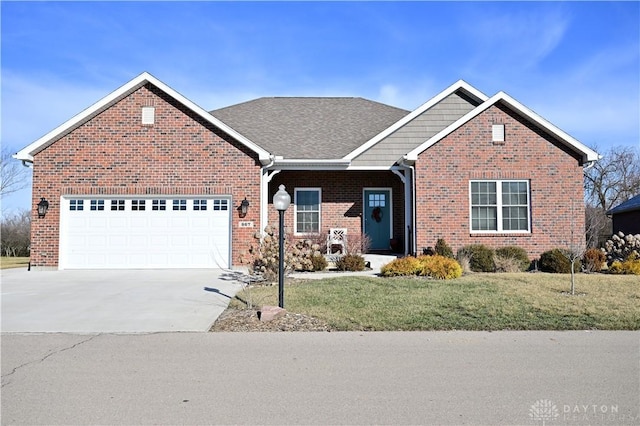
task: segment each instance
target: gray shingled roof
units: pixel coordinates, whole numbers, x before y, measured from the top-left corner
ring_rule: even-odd
[[[256,144],[273,154],[288,159],[340,159],[409,113],[408,111],[361,98],[315,97],[265,97],[209,112],[214,116]]]
[[[606,214],[616,214],[631,211],[640,210],[640,194],[639,194],[611,209]]]

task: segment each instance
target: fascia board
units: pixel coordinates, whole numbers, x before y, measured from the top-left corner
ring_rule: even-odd
[[[92,105],[74,116],[24,148],[16,153],[13,157],[20,160],[33,162],[33,153],[35,152],[52,140],[57,139],[67,133],[75,127],[82,123],[95,114],[108,106],[117,100],[125,94],[134,90],[143,85],[148,74],[143,73]]]
[[[507,104],[513,109],[538,125],[564,142],[566,146],[581,154],[584,162],[590,162],[599,160],[601,157],[597,152],[591,149],[542,117],[504,92],[501,92],[497,95],[500,95],[499,100]]]
[[[269,161],[269,153],[246,138],[173,89],[147,72],[143,73],[103,98],[32,143],[16,153],[13,157],[19,160],[33,162],[33,154],[41,148],[61,137],[89,119],[97,113],[107,108],[113,103],[147,83],[154,85],[210,123],[227,133],[258,154],[261,161]]]
[[[592,150],[554,125],[507,94],[501,91],[458,120],[429,139],[406,155],[403,159],[410,162],[415,162],[419,154],[446,136],[498,102],[502,102],[516,112],[527,118],[558,138],[575,151],[581,154],[584,162],[596,161],[601,157],[598,153]]]
[[[269,169],[280,170],[346,170],[351,163],[349,160],[339,159],[276,159]]]
[[[463,80],[459,80],[447,88],[389,127],[344,157],[346,159],[352,160],[358,156],[414,119],[456,91],[461,90],[467,92],[470,96],[474,97],[483,102],[487,100],[487,96]]]

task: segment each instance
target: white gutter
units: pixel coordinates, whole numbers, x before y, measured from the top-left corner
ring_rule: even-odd
[[[346,170],[352,162],[350,160],[338,159],[318,159],[314,160],[304,159],[288,159],[276,158],[273,162],[272,167],[282,170]]]

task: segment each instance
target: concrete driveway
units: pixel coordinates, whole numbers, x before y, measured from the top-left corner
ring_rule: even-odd
[[[241,287],[239,280],[241,272],[210,269],[204,270],[101,270],[27,271],[23,269],[1,270],[2,308],[1,332],[61,332],[84,333],[106,332],[127,333],[147,332],[206,331],[226,308],[230,299]]]

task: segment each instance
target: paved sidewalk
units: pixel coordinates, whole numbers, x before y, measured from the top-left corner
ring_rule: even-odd
[[[183,331],[207,331],[228,305],[229,300],[241,287],[234,272],[212,269],[198,270],[94,270],[30,271],[24,269],[6,269],[1,271],[2,307],[2,332],[70,332],[74,333],[119,332],[125,333]]]

